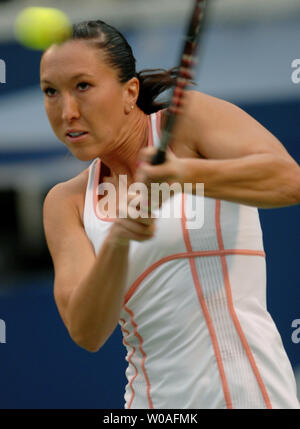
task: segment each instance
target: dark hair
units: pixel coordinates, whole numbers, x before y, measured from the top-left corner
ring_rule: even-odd
[[[105,53],[107,62],[118,71],[120,83],[124,83],[134,77],[138,77],[140,84],[140,91],[137,103],[138,107],[147,114],[150,114],[168,106],[169,102],[155,102],[155,100],[161,93],[175,85],[176,78],[178,71],[177,67],[169,70],[159,69],[151,69],[143,70],[138,73],[136,71],[136,61],[131,48],[124,36],[118,30],[111,26],[100,20],[91,20],[74,24],[71,39],[79,39],[89,40]]]

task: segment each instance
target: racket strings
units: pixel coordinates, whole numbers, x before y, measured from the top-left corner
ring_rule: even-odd
[[[182,113],[184,90],[189,86],[193,79],[193,68],[196,63],[195,53],[199,36],[203,21],[206,2],[205,0],[198,0],[193,13],[193,17],[188,31],[185,43],[183,55],[182,56],[177,79],[169,108],[170,114],[176,115]]]

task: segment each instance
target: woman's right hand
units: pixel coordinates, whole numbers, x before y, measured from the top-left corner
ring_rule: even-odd
[[[129,208],[131,203],[137,196],[137,194],[127,193],[127,207],[125,206],[126,211],[123,207],[118,207],[117,212],[117,217],[110,230],[111,238],[116,244],[128,245],[130,240],[140,241],[140,242],[148,240],[154,237],[155,231],[155,218],[152,214],[148,204],[142,204],[141,210],[135,211],[132,212]],[[138,217],[134,216],[134,213],[140,213]],[[143,212],[143,218],[141,215]]]

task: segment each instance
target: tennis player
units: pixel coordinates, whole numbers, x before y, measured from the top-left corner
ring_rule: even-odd
[[[55,134],[78,160],[91,161],[89,168],[70,180],[56,185],[49,192],[44,203],[44,228],[55,271],[54,295],[59,312],[72,339],[81,347],[90,352],[97,352],[105,343],[119,323],[123,333],[123,342],[127,349],[127,384],[125,390],[125,408],[173,409],[204,408],[299,408],[293,372],[277,329],[266,307],[266,269],[261,227],[257,208],[270,208],[300,204],[300,168],[277,139],[261,125],[239,108],[223,100],[195,91],[186,92],[184,110],[177,124],[166,162],[154,167],[150,162],[165,121],[165,104],[154,101],[160,93],[174,85],[175,71],[147,71],[136,73],[134,56],[128,43],[117,30],[101,21],[91,21],[74,25],[73,37],[61,45],[53,45],[43,54],[41,62],[41,86],[45,96],[45,108]],[[193,183],[193,193],[176,193],[162,205],[178,205],[182,216],[166,218],[122,216],[118,202],[131,195],[120,195],[119,176],[126,177],[128,187],[140,179],[149,187],[151,183]],[[187,224],[192,200],[200,197],[194,193],[195,183],[205,183],[204,225],[197,229],[188,229]],[[97,191],[102,183],[111,183],[116,190],[118,215],[114,218],[107,218],[100,203],[104,197]]]

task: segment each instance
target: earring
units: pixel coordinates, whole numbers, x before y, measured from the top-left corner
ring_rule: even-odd
[[[134,105],[132,105],[131,108],[132,111],[134,109]]]

